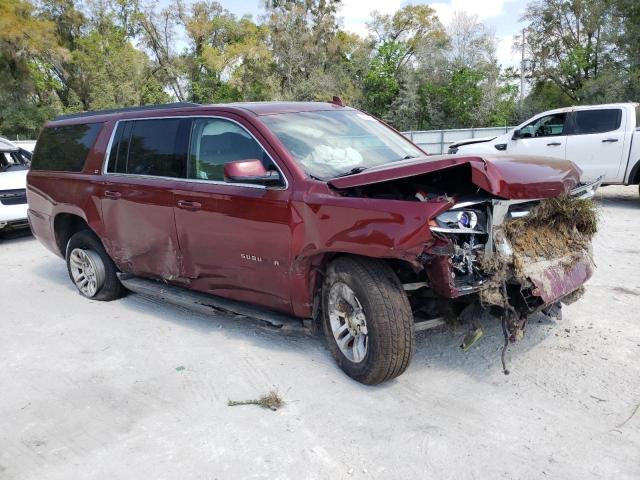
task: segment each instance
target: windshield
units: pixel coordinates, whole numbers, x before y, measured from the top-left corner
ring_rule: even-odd
[[[358,172],[370,168],[409,158],[424,156],[424,153],[402,136],[370,116],[355,110],[325,111],[286,113],[262,116],[261,119],[280,140],[307,174],[320,179],[327,179]]]

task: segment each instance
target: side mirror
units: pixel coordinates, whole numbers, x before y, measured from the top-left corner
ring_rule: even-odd
[[[521,131],[518,129],[517,129],[513,131],[512,140],[516,140],[522,138],[521,135]]]
[[[256,159],[249,159],[230,162],[224,165],[224,176],[225,182],[232,183],[243,183],[263,185],[268,186],[281,185],[282,181],[279,172],[275,171],[267,171],[260,160]]]

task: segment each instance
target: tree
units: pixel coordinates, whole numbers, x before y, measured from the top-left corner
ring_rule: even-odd
[[[616,34],[615,29],[617,24],[613,19],[612,0],[540,0],[530,4],[522,19],[529,22],[526,32],[528,50],[533,62],[531,72],[535,81],[551,81],[568,97],[575,102],[587,101],[590,97],[584,87],[605,70],[613,67],[615,56],[613,40]]]
[[[157,11],[154,5],[148,6],[135,16],[139,24],[141,35],[141,44],[150,55],[155,65],[155,73],[162,82],[167,85],[176,100],[184,102],[187,98],[185,76],[185,68],[179,56],[175,50],[176,38],[175,28],[177,23],[177,15],[179,4],[172,4],[161,10]]]
[[[33,6],[27,2],[19,0],[6,0],[0,3],[0,101],[3,107],[0,111],[0,132],[6,135],[33,135],[44,121],[59,110],[55,97],[50,95],[48,79],[42,73],[49,63],[65,54],[64,49],[58,47],[55,34],[55,25],[51,22],[37,17]]]
[[[188,80],[191,90],[191,100],[198,102],[217,102],[260,99],[270,96],[269,71],[272,60],[267,44],[267,31],[265,27],[256,25],[248,15],[239,19],[221,6],[218,2],[200,1],[195,3],[188,9],[179,2],[179,21],[186,31],[190,44],[189,50],[182,55],[187,69]]]
[[[404,114],[415,117],[416,112],[410,112],[404,98],[398,102],[398,97],[408,83],[412,82],[411,73],[415,67],[416,56],[421,52],[442,48],[446,43],[446,35],[433,9],[426,5],[407,5],[392,15],[383,15],[377,12],[373,12],[371,21],[368,25],[376,40],[376,45],[372,60],[364,81],[364,107],[376,115],[383,117],[398,125],[401,121],[396,112],[399,103],[405,103]],[[390,107],[396,101],[395,110]],[[415,90],[410,94],[415,96]]]
[[[285,99],[306,100],[324,100],[333,95],[346,93],[353,98],[355,88],[354,82],[358,82],[360,78],[351,78],[344,73],[350,57],[361,59],[359,52],[363,45],[352,36],[340,32],[336,15],[340,0],[269,0],[264,20],[269,32],[269,44],[272,52],[276,76],[279,80],[280,96]],[[355,73],[360,70],[356,66]]]
[[[614,0],[613,19],[617,26],[617,35],[615,38],[616,49],[620,56],[620,66],[619,71],[623,73],[623,79],[617,74],[617,83],[624,83],[625,88],[621,98],[628,100],[640,101],[640,3],[636,0]]]

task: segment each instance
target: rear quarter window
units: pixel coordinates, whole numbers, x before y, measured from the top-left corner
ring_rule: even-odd
[[[31,165],[31,170],[61,171],[80,172],[83,168],[86,158],[96,139],[102,127],[103,123],[92,123],[90,124],[71,125],[56,127],[47,127],[41,132],[35,148]]]

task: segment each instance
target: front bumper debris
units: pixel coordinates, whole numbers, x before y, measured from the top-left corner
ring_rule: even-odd
[[[455,232],[432,226],[432,231],[442,246],[431,251],[431,260],[425,267],[433,289],[446,298],[457,298],[477,292],[483,305],[500,307],[513,306],[521,315],[527,315],[557,302],[580,289],[593,273],[593,261],[591,257],[591,237],[595,231],[595,214],[590,200],[601,183],[602,177],[596,181],[573,189],[568,196],[541,200],[467,199],[453,206],[451,210],[486,209],[487,221],[485,234],[474,234],[462,228]],[[575,217],[567,213],[567,209],[579,216],[584,213],[592,223],[584,229]],[[507,286],[508,298],[503,294],[503,283]],[[554,222],[558,223],[556,230],[548,227]],[[448,284],[436,280],[450,278]]]
[[[549,305],[561,300],[566,296],[580,288],[593,274],[593,264],[590,258],[584,256],[576,260],[575,258],[565,258],[549,260],[541,260],[537,262],[526,265],[523,269],[522,274],[531,282],[532,286],[531,294],[535,297],[539,297],[544,305]]]

